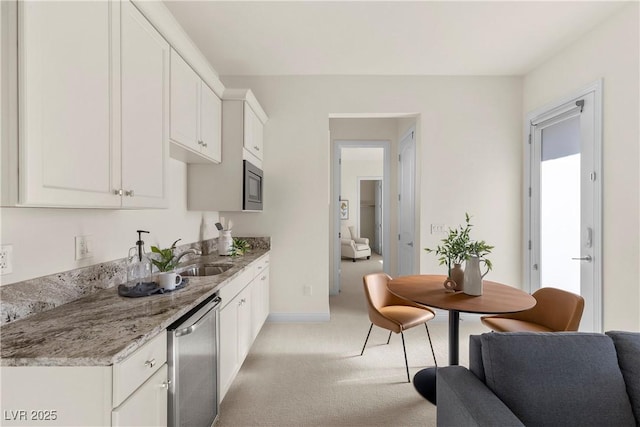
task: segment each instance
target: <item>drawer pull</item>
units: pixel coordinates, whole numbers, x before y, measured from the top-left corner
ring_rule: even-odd
[[[171,384],[171,380],[169,378],[168,380],[162,383],[161,386],[163,388],[169,389],[169,388]]]
[[[266,276],[264,276],[260,279],[263,281],[267,280],[266,279]]]
[[[156,360],[154,359],[149,360],[145,361],[144,365],[147,367],[152,368],[155,366],[156,362]]]

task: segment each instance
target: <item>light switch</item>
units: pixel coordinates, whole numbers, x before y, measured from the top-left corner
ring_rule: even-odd
[[[444,224],[431,224],[431,234],[441,233],[445,233],[446,232]]]
[[[90,235],[86,235],[82,236],[75,236],[75,259],[78,260],[89,258],[93,256],[92,244],[92,240]]]
[[[2,245],[0,249],[0,274],[2,275],[12,273],[12,257],[13,245]]]

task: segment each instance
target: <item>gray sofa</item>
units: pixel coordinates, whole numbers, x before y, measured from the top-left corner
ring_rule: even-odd
[[[611,331],[604,334],[571,332],[553,333],[489,333],[470,337],[469,368],[454,366],[439,368],[437,372],[437,426],[640,426],[640,333]]]

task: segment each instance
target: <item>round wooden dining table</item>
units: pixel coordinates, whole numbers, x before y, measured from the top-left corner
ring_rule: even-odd
[[[459,312],[487,314],[495,314],[519,312],[532,308],[536,303],[535,298],[522,290],[500,283],[483,280],[483,294],[479,296],[471,296],[459,291],[455,292],[446,291],[443,284],[447,277],[443,275],[414,275],[410,276],[401,276],[392,280],[388,284],[388,289],[394,294],[402,298],[424,305],[449,311],[449,365],[459,365]],[[432,403],[436,405],[436,367],[422,369],[414,377],[414,386],[419,393]]]

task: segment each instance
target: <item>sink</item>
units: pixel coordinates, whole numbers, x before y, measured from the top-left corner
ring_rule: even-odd
[[[184,267],[177,271],[181,276],[210,276],[220,274],[228,270],[233,267],[233,264],[209,263],[201,263],[199,264],[194,264]]]

